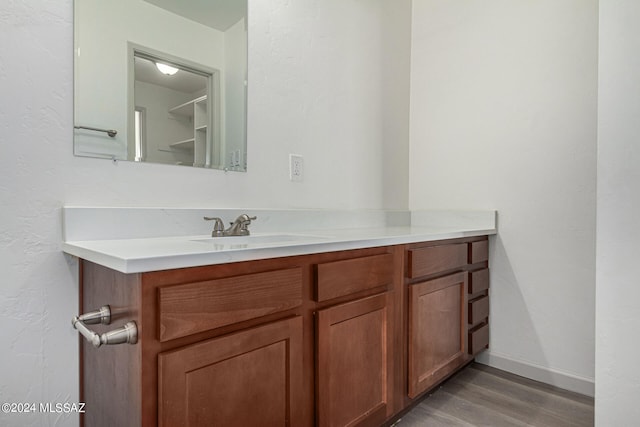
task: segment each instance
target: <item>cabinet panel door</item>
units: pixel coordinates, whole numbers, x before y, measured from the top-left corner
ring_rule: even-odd
[[[303,425],[302,412],[303,401],[302,367],[303,363],[302,342],[303,324],[301,316],[212,339],[158,355],[159,373],[159,425],[164,426],[296,426]]]
[[[462,365],[465,359],[467,318],[465,301],[467,281],[467,273],[460,272],[438,279],[428,281],[409,286],[408,351],[409,360],[408,373],[409,397],[415,397],[435,384]]]
[[[393,366],[391,329],[392,309],[389,294],[385,293],[321,310],[317,314],[317,422],[319,426],[381,425],[392,413]]]

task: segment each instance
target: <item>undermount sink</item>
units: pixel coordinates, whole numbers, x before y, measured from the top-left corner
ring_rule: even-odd
[[[212,237],[195,239],[191,241],[221,245],[255,245],[276,244],[297,242],[306,241],[312,241],[325,240],[328,238],[324,236],[297,234],[262,234],[260,235],[238,236]]]

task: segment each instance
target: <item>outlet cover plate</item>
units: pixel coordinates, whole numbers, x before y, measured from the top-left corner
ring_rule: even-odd
[[[304,165],[303,156],[296,154],[289,154],[289,173],[290,181],[295,182],[303,182],[304,174]]]

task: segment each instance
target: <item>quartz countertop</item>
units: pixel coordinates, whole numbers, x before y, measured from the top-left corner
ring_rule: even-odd
[[[423,226],[389,226],[366,228],[303,230],[276,232],[252,232],[251,239],[228,237],[212,238],[208,235],[82,240],[64,241],[62,247],[65,253],[99,264],[124,273],[136,273],[244,261],[319,253],[355,249],[496,234],[495,224],[479,223],[457,224],[453,223]]]

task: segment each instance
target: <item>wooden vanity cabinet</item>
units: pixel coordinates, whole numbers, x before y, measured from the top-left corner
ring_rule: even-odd
[[[184,347],[176,350],[160,353],[158,357],[158,414],[160,426],[250,426],[254,425],[277,426],[294,426],[303,425],[303,357],[302,344],[303,326],[301,316],[291,318],[244,330]]]
[[[317,413],[317,426],[381,425],[392,413],[393,373],[392,340],[391,328],[393,311],[389,292],[320,310],[317,314]]]
[[[138,342],[134,345],[107,346],[96,349],[81,339],[81,400],[88,404],[80,422],[86,426],[207,426],[214,425],[309,426],[377,426],[389,423],[426,391],[471,360],[488,342],[488,275],[485,236],[440,242],[371,248],[134,274],[124,274],[87,261],[81,261],[81,313],[110,303],[112,311],[112,324],[91,326],[100,334],[132,319],[138,324]]]
[[[406,260],[407,324],[407,402],[422,395],[470,361],[478,353],[488,347],[488,237],[435,242],[408,245]]]
[[[390,249],[388,253],[318,264],[316,268],[316,301],[320,302],[320,308],[316,313],[316,424],[323,427],[338,426],[379,426],[394,413],[394,380],[395,376],[394,339],[398,333],[394,328],[397,323],[394,313],[396,276],[394,266],[400,259],[401,253]],[[347,302],[333,303],[338,297],[349,298]]]
[[[446,276],[422,282],[409,286],[408,335],[408,396],[414,398],[423,392],[429,389],[465,363],[466,359],[466,305],[467,275],[463,271]]]
[[[81,262],[81,309],[87,311],[105,304],[111,304],[113,317],[111,326],[95,326],[96,332],[103,332],[125,321],[134,320],[138,326],[138,342],[134,345],[122,345],[93,348],[83,340],[81,346],[81,394],[91,407],[81,419],[85,426],[178,426],[245,425],[301,426],[310,425],[313,419],[313,385],[313,373],[306,375],[305,360],[312,359],[312,349],[304,341],[312,326],[303,303],[311,298],[310,273],[302,258],[284,258],[134,274],[123,274],[86,261]]]
[[[470,260],[475,262],[471,265],[469,273],[468,300],[468,320],[467,324],[468,334],[468,353],[474,356],[489,347],[489,309],[490,311],[489,286],[488,251],[487,241],[482,241],[470,246],[471,251]]]

